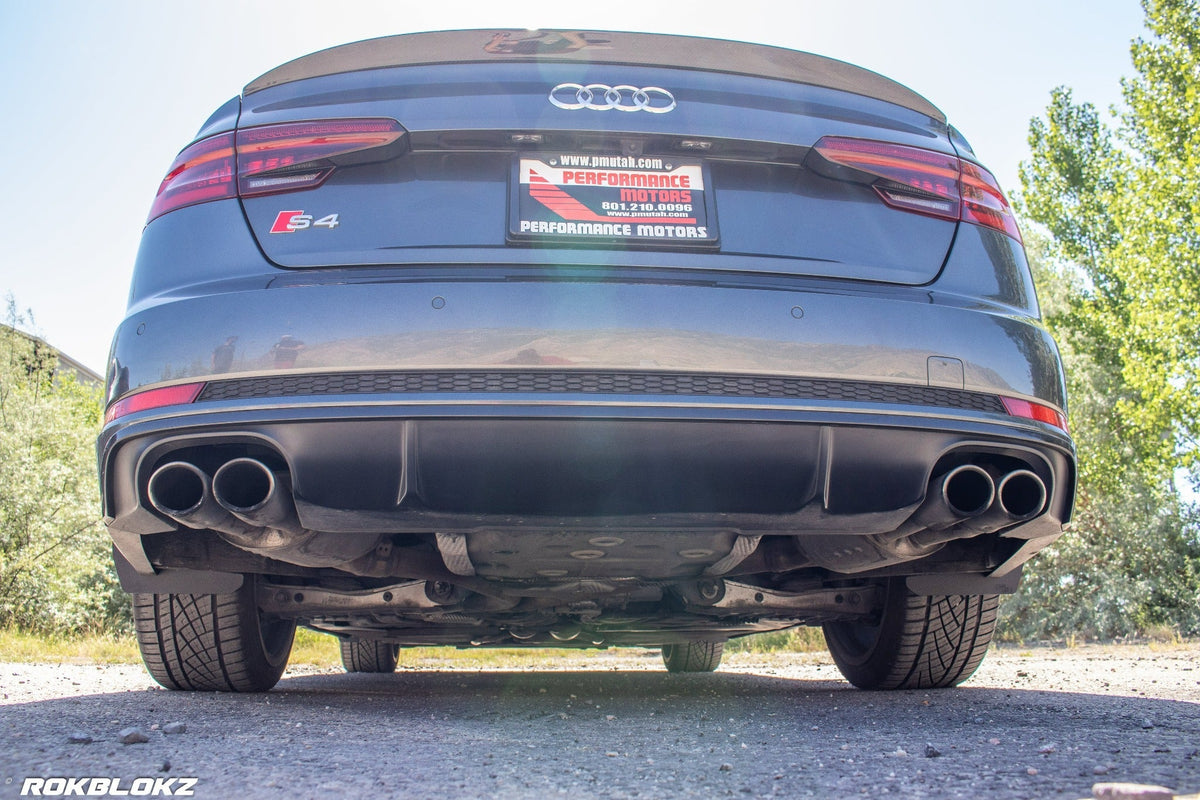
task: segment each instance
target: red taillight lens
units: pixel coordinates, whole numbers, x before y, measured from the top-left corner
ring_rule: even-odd
[[[105,424],[132,413],[167,406],[193,403],[204,387],[205,383],[189,383],[155,389],[129,395],[110,405],[105,414]]]
[[[1010,415],[1031,419],[1049,424],[1066,432],[1069,430],[1067,419],[1063,413],[1049,406],[1016,398],[1001,397],[1002,402]]]
[[[388,146],[398,141],[405,132],[398,122],[388,119],[350,119],[345,120],[293,123],[264,126],[239,130],[237,136],[238,187],[242,196],[256,195],[310,188],[320,185],[333,170],[334,165],[327,161],[332,158]]]
[[[963,160],[961,181],[962,203],[962,219],[971,222],[1002,231],[1018,241],[1023,241],[1013,211],[994,178],[988,171],[977,165]]]
[[[349,119],[269,125],[239,130],[236,135],[225,133],[194,143],[180,154],[163,180],[149,216],[150,221],[172,210],[213,200],[314,188],[326,180],[343,157],[389,146],[402,140],[404,129],[393,119]]]
[[[887,205],[952,220],[959,220],[960,195],[958,185],[960,169],[957,157],[922,149],[866,140],[824,137],[813,148],[828,162],[884,179],[873,185]]]
[[[993,228],[1021,241],[1014,214],[992,175],[980,166],[941,152],[884,142],[840,137],[823,137],[811,148],[830,168],[811,163],[820,173],[834,178],[843,177],[836,168],[848,169],[875,178],[873,186],[885,203],[895,208],[950,220],[962,220]]]
[[[161,183],[150,212],[148,221],[177,208],[236,196],[234,137],[232,133],[218,135],[195,143],[187,148],[177,157]]]

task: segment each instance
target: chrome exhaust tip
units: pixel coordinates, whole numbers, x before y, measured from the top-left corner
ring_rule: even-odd
[[[1033,518],[1040,514],[1046,505],[1048,492],[1044,482],[1038,475],[1028,470],[1017,470],[1004,475],[997,487],[997,502],[1006,515],[1014,522],[1025,521]]]
[[[209,476],[202,470],[189,462],[175,461],[162,465],[152,473],[148,483],[148,498],[152,506],[161,513],[173,518],[194,512],[201,507],[205,500],[211,497],[211,484]]]
[[[996,498],[996,487],[991,477],[986,470],[974,465],[962,465],[948,472],[941,480],[941,498],[950,512],[960,519],[966,519],[978,516],[987,511]]]
[[[276,474],[264,463],[255,459],[242,457],[228,461],[217,470],[212,479],[212,492],[221,507],[241,520],[251,525],[291,532],[301,532],[296,515],[294,502],[285,476]]]

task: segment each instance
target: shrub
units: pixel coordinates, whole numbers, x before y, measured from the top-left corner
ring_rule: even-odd
[[[16,329],[24,321],[9,298],[9,326],[0,327],[0,625],[47,633],[95,631],[128,625],[128,605],[119,588],[112,565],[111,543],[101,523],[93,445],[102,414],[100,392],[69,377],[54,376],[58,354],[42,342]]]

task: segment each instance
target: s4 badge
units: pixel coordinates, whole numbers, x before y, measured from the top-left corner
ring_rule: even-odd
[[[340,224],[337,213],[327,215],[318,219],[302,210],[285,210],[278,213],[270,230],[271,234],[284,233],[292,233],[312,228],[324,228],[331,229],[335,228]]]

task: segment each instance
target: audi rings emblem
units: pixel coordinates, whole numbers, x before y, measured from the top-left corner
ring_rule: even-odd
[[[639,88],[629,85],[610,86],[601,84],[562,83],[552,89],[549,95],[550,102],[558,108],[569,110],[587,109],[600,111],[615,110],[629,112],[644,111],[657,114],[671,112],[676,106],[675,97],[668,91],[658,87]]]

